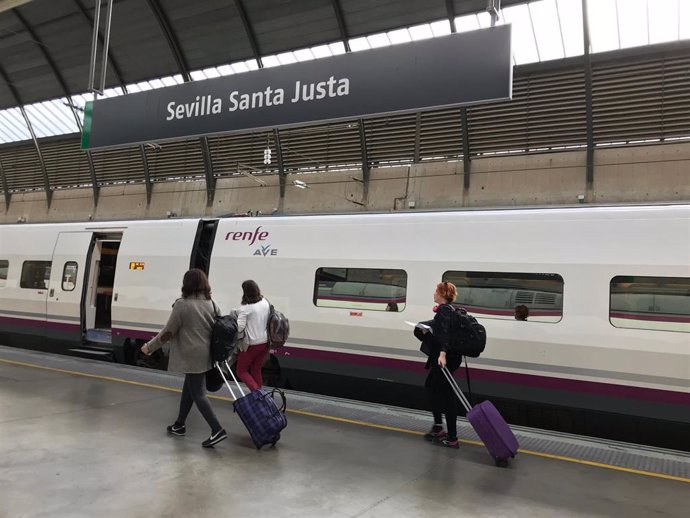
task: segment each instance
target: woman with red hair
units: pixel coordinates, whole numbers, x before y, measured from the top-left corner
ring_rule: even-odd
[[[430,400],[434,423],[429,433],[425,434],[425,439],[446,447],[459,448],[459,442],[457,436],[457,403],[454,392],[441,370],[444,366],[452,373],[459,367],[462,361],[462,356],[454,354],[449,350],[449,342],[451,337],[453,312],[455,311],[452,304],[457,297],[457,289],[455,285],[449,282],[441,282],[436,287],[434,294],[434,300],[438,305],[434,307],[435,317],[430,323],[432,336],[424,336],[425,340],[429,339],[430,351],[425,367],[429,372],[425,384],[426,389]],[[443,428],[442,414],[446,416],[447,432]]]

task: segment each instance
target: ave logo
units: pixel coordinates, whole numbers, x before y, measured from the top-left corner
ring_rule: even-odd
[[[272,249],[270,244],[266,244],[268,245],[262,245],[252,254],[255,256],[264,256],[262,257],[271,256],[277,256],[278,254],[278,249],[274,248],[273,247]]]

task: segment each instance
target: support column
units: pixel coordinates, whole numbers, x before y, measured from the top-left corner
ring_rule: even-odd
[[[468,116],[467,110],[464,106],[461,110],[462,135],[463,145],[463,186],[465,190],[469,190],[470,185],[471,165],[470,152]]]
[[[363,205],[368,204],[368,199],[371,170],[368,155],[366,139],[366,131],[363,119],[359,119],[359,125],[360,139],[362,163],[363,179]]]
[[[11,194],[9,191],[7,179],[1,161],[0,162],[0,179],[2,183],[2,186],[4,194],[6,206],[6,210],[8,212],[11,199]]]
[[[150,177],[150,173],[147,155],[146,150],[143,144],[140,144],[139,146],[141,154],[143,166],[146,190],[147,208],[150,204],[152,193],[152,185]]]
[[[592,81],[591,49],[587,5],[587,0],[582,0],[584,47],[585,89],[587,146],[586,149],[586,188],[590,197],[593,189],[594,171],[594,146],[593,123],[593,104]]]
[[[280,196],[280,204],[285,197],[286,189],[286,182],[287,178],[284,170],[284,166],[282,148],[281,144],[279,130],[274,128],[273,132],[274,144],[275,142],[278,165],[279,176]]]

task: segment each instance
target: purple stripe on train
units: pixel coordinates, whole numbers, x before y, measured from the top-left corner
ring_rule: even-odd
[[[549,390],[558,390],[601,395],[629,399],[658,402],[690,406],[690,394],[672,391],[578,380],[491,370],[475,367],[471,367],[473,379],[539,388]],[[413,361],[319,350],[286,347],[278,350],[277,354],[307,359],[340,363],[345,363],[424,373],[423,362],[421,356],[419,362]]]
[[[0,316],[0,325],[11,327],[23,327],[57,330],[62,331],[75,332],[79,333],[81,330],[80,324],[76,323],[54,322],[43,320],[36,320],[25,318],[21,318]]]

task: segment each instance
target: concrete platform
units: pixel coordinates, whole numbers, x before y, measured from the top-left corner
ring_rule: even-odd
[[[168,437],[164,430],[177,413],[180,379],[172,375],[105,364],[101,368],[86,360],[60,357],[61,369],[41,365],[38,353],[27,353],[26,361],[19,362],[17,354],[0,354],[0,517],[241,517],[248,516],[293,517],[389,517],[457,516],[470,517],[613,517],[686,516],[690,505],[690,479],[671,480],[522,454],[506,470],[494,467],[483,448],[465,443],[456,451],[425,443],[416,431],[396,431],[298,414],[288,414],[289,424],[278,446],[257,452],[228,400],[212,400],[220,419],[229,433],[229,439],[213,449],[202,449],[200,443],[209,431],[196,410],[190,414],[187,437]],[[88,372],[108,369],[109,377]]]

